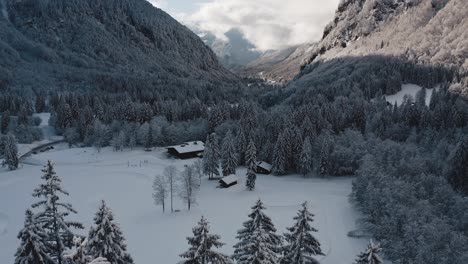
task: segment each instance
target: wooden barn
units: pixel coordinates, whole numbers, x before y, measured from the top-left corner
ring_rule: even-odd
[[[177,158],[182,159],[187,159],[191,158],[202,157],[205,147],[203,142],[199,141],[195,141],[193,142],[187,142],[180,145],[171,146],[167,147],[166,148],[169,154]]]
[[[260,174],[270,174],[272,171],[272,165],[263,161],[259,161],[257,164],[256,172]]]
[[[232,186],[237,184],[238,182],[238,177],[236,175],[232,174],[224,177],[219,180],[220,187],[223,188],[228,188]]]

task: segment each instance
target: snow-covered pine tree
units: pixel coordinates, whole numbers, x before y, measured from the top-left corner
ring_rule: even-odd
[[[304,141],[300,158],[300,168],[301,172],[304,176],[304,177],[311,172],[312,172],[313,166],[312,147],[311,142],[310,144],[310,139],[307,137]]]
[[[223,141],[221,157],[222,157],[221,163],[222,167],[223,175],[226,176],[237,173],[236,172],[236,168],[238,164],[238,160],[237,153],[235,145],[235,141],[231,131],[228,131]]]
[[[210,180],[211,178],[211,177],[209,169],[211,155],[212,151],[210,137],[211,139],[210,135],[208,135],[204,144],[204,149],[202,162],[203,166],[203,173],[209,177]]]
[[[87,239],[84,239],[80,237],[76,237],[73,239],[74,247],[69,253],[68,253],[64,255],[64,260],[65,258],[68,262],[65,263],[71,262],[73,264],[85,264],[89,263],[90,260],[91,262],[91,258],[87,253],[86,245],[87,243]]]
[[[47,236],[44,244],[49,248],[51,257],[55,259],[58,264],[63,264],[63,257],[62,255],[66,248],[72,247],[74,235],[70,228],[83,229],[83,225],[78,222],[64,220],[71,213],[78,213],[73,208],[71,204],[61,202],[59,194],[68,195],[70,194],[61,187],[61,180],[55,172],[51,161],[48,162],[41,171],[45,174],[41,177],[45,183],[40,184],[33,192],[32,196],[43,199],[31,206],[34,208],[42,207],[42,210],[35,215],[36,222],[45,230]]]
[[[156,205],[162,205],[163,213],[165,212],[165,200],[167,197],[169,192],[167,178],[164,177],[160,175],[156,175],[153,182],[153,198]]]
[[[383,264],[383,261],[378,254],[382,250],[379,244],[374,244],[372,240],[370,240],[366,250],[360,253],[357,257],[355,264]]]
[[[268,236],[265,229],[259,228],[254,230],[252,234],[249,242],[245,246],[246,250],[250,254],[245,254],[238,260],[237,264],[279,264],[279,259],[277,253],[276,253],[268,240]]]
[[[87,247],[88,254],[94,259],[99,257],[103,257],[113,264],[129,264],[133,263],[133,260],[127,252],[127,247],[125,243],[125,240],[119,226],[114,221],[114,216],[110,209],[106,205],[104,201],[102,201],[98,211],[95,216],[94,220],[95,226],[91,227],[89,233]]]
[[[318,173],[321,175],[325,175],[329,173],[329,166],[331,151],[331,147],[332,141],[330,133],[326,130],[319,138],[320,152],[319,156],[318,169]]]
[[[289,232],[283,235],[287,244],[284,248],[284,256],[281,261],[282,264],[316,264],[320,263],[313,257],[319,255],[324,255],[321,249],[319,241],[310,232],[317,232],[317,230],[311,226],[313,219],[313,215],[308,210],[306,201],[302,204],[302,208],[294,218],[296,222],[293,227],[287,228]]]
[[[5,160],[5,164],[7,165],[9,170],[15,170],[17,169],[19,165],[18,152],[17,143],[15,138],[12,134],[8,134],[5,138],[4,143]]]
[[[259,199],[252,208],[252,212],[247,216],[251,219],[243,223],[244,228],[238,231],[238,235],[235,237],[240,241],[233,247],[235,248],[233,257],[237,262],[239,264],[244,264],[257,263],[255,262],[250,262],[254,257],[255,254],[260,254],[259,250],[265,253],[261,254],[268,254],[268,259],[277,260],[277,254],[280,253],[281,249],[282,240],[280,236],[276,234],[276,229],[269,216],[268,216],[263,212],[266,208]],[[265,262],[268,263],[278,263],[276,262]],[[259,242],[262,245],[258,245]],[[271,254],[272,251],[275,254]]]
[[[215,234],[210,234],[209,229],[209,222],[202,216],[201,220],[199,221],[197,226],[193,228],[193,232],[194,236],[187,238],[190,248],[185,252],[180,255],[181,257],[187,259],[180,262],[182,264],[207,264],[211,263],[222,264],[227,264],[232,263],[232,260],[227,256],[221,253],[212,250],[213,247],[218,248],[222,247],[225,243],[220,242],[220,236]]]
[[[257,162],[256,153],[256,148],[254,143],[252,139],[250,139],[245,155],[246,161],[247,171],[247,175],[246,185],[247,189],[251,191],[255,189],[256,175]]]
[[[204,173],[211,179],[215,176],[219,176],[219,150],[218,139],[215,133],[211,134],[207,138],[205,145],[205,149],[203,157],[203,163]]]
[[[242,127],[243,126],[241,126],[237,135],[236,139],[236,143],[239,154],[239,164],[242,165],[247,165],[246,163],[246,159],[245,155],[247,150],[248,144],[247,138]]]
[[[15,260],[14,264],[54,264],[55,262],[49,257],[48,253],[48,249],[44,242],[47,236],[43,229],[35,222],[34,217],[32,211],[28,209],[26,212],[24,227],[19,233],[18,238],[22,241],[20,246],[15,254]]]
[[[287,164],[286,147],[283,136],[284,135],[280,134],[279,133],[277,141],[274,148],[273,159],[273,173],[277,175],[281,175],[285,174]]]

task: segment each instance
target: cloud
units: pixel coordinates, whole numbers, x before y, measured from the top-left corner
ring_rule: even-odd
[[[226,39],[224,34],[232,29],[239,29],[245,36],[250,41],[260,50],[277,49],[308,42],[317,41],[321,38],[323,32],[323,28],[333,19],[333,15],[338,5],[339,0],[210,0],[207,2],[199,4],[199,8],[194,12],[190,14],[174,14],[182,23],[202,31],[208,31],[222,39]]]
[[[167,1],[165,0],[148,0],[148,2],[149,2],[153,5],[159,8],[163,8],[167,6]]]

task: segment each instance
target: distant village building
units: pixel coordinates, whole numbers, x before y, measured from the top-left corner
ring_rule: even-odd
[[[272,170],[272,165],[263,161],[259,161],[257,165],[257,167],[256,172],[260,174],[271,174]]]
[[[202,157],[205,147],[203,142],[199,141],[196,141],[192,142],[188,142],[178,145],[166,147],[166,150],[167,148],[169,154],[180,159],[187,159],[191,158]]]
[[[236,175],[232,174],[224,177],[219,180],[220,187],[223,188],[228,188],[232,186],[237,184],[238,182],[238,177]]]

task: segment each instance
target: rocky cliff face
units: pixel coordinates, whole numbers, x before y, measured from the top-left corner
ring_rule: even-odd
[[[30,87],[34,89],[51,89],[55,88],[88,89],[95,87],[100,79],[134,79],[145,80],[144,85],[155,86],[190,82],[197,85],[236,83],[238,79],[219,64],[215,55],[196,35],[165,13],[143,0],[12,0],[2,0],[0,22],[0,78],[6,87]]]
[[[325,28],[323,37],[305,64],[345,57],[356,57],[373,55],[393,57],[419,64],[432,65],[448,68],[453,68],[463,74],[468,68],[468,15],[468,6],[466,0],[344,0],[340,4],[336,12],[334,20]],[[468,89],[457,86],[456,91],[468,94]]]
[[[334,19],[325,29],[323,38],[309,60],[310,63],[319,57],[323,59],[345,56],[380,55],[387,55],[405,58],[420,63],[442,64],[468,68],[468,16],[468,6],[465,0],[345,0],[340,3]]]

